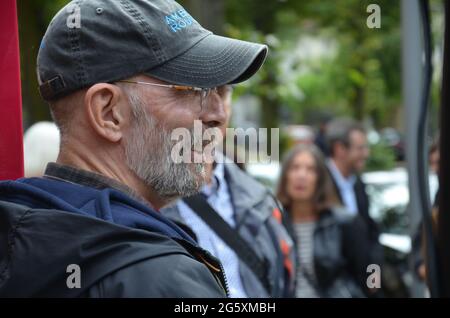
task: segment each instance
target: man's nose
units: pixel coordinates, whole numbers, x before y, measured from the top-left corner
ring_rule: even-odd
[[[227,115],[225,109],[224,101],[213,89],[205,100],[203,104],[202,109],[200,116],[200,120],[204,123],[204,125],[210,128],[213,127],[219,127],[225,124],[227,119]]]

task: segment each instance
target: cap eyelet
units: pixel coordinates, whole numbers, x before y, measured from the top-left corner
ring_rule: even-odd
[[[99,7],[99,8],[96,9],[96,13],[99,15],[103,13],[104,9]]]

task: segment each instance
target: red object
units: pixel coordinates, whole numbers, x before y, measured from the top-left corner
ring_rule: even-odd
[[[282,215],[279,209],[278,208],[274,208],[272,214],[272,215],[278,222],[278,223],[282,224]]]
[[[23,161],[23,141],[22,118],[22,110],[20,70],[19,42],[16,0],[0,0],[0,41],[1,45],[0,52],[0,180],[9,179],[15,179],[23,176],[24,172]]]
[[[280,246],[284,257],[284,266],[289,276],[289,277],[293,277],[294,273],[293,263],[292,262],[290,258],[290,254],[291,250],[289,246],[285,240],[283,238],[280,242]]]

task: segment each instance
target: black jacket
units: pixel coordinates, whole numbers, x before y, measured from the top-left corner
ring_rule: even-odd
[[[49,209],[32,209],[18,204],[0,201],[0,297],[226,297],[226,282],[219,273],[221,265],[206,252],[184,241],[177,241],[161,234],[143,230],[129,228],[91,217]],[[72,272],[67,273],[67,269],[72,263],[80,267],[81,288],[68,288],[67,281]]]
[[[383,255],[382,248],[378,241],[379,236],[380,232],[379,228],[375,221],[370,217],[369,210],[370,201],[366,191],[366,186],[362,179],[358,176],[355,183],[354,188],[355,195],[357,203],[358,215],[362,220],[361,226],[364,227],[369,239],[370,246],[366,247],[372,252],[372,263],[381,264],[383,261]],[[332,173],[328,173],[332,182],[336,195],[341,204],[344,205],[343,201],[342,196],[336,182],[333,177]]]
[[[310,278],[312,284],[321,297],[332,298],[346,298],[365,297],[369,294],[366,285],[366,280],[367,276],[366,271],[367,267],[371,262],[369,255],[365,250],[368,243],[368,238],[360,224],[361,219],[350,215],[345,209],[339,208],[327,209],[321,212],[314,231],[313,242],[313,257],[316,280],[315,282]]]

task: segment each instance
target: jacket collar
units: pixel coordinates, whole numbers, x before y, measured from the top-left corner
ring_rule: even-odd
[[[100,174],[70,166],[53,162],[48,163],[43,177],[81,185],[98,189],[112,188],[128,195],[133,198],[142,202],[146,202],[140,195],[126,185],[106,176]]]
[[[271,195],[270,190],[268,189],[243,171],[233,162],[227,162],[225,165],[225,177],[228,183],[229,189],[233,204],[237,225],[242,220],[249,211],[253,211],[252,208],[267,198],[267,196]],[[260,218],[262,222],[271,215],[272,211],[269,209],[264,209],[262,210],[254,211],[255,217]]]
[[[337,167],[333,159],[331,159],[327,162],[330,172],[338,186],[343,188],[348,187],[353,188],[356,182],[356,175],[352,175],[347,178],[345,178]]]

